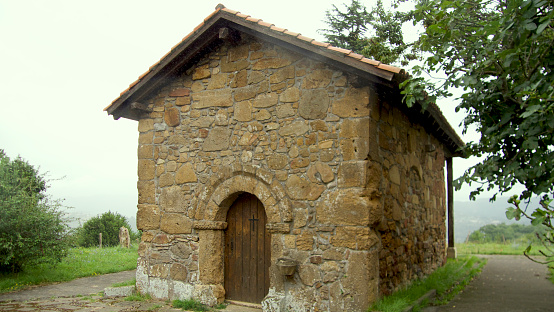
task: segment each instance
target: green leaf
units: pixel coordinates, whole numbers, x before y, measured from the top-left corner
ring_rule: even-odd
[[[535,23],[531,22],[527,24],[526,23],[525,28],[528,30],[533,30],[537,29],[537,27]]]
[[[531,220],[531,224],[534,226],[537,226],[543,224],[543,222],[548,218],[545,216],[541,216]]]
[[[537,28],[536,34],[539,35],[543,32],[546,27],[548,27],[551,21],[551,19],[549,19],[545,22],[540,24]]]
[[[509,207],[505,213],[505,214],[507,218],[507,219],[511,220],[515,218],[517,212],[515,208]]]

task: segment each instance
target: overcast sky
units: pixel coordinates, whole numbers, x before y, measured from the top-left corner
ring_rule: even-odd
[[[213,11],[219,1],[129,1],[101,0],[89,1],[61,0],[17,1],[0,0],[0,147],[11,157],[21,156],[53,179],[49,193],[56,198],[63,198],[67,206],[74,207],[73,211],[93,216],[109,210],[128,216],[135,215],[137,200],[136,181],[137,122],[123,119],[116,121],[102,110],[133,82]],[[230,8],[321,41],[325,40],[316,30],[326,27],[323,21],[326,11],[340,1],[322,0],[297,0],[263,1],[228,0],[223,3]],[[464,116],[454,114],[454,104],[442,104],[441,109],[455,129]],[[454,160],[455,178],[461,174],[469,162]],[[456,193],[456,200],[467,200],[467,191]],[[371,7],[373,2],[365,1],[366,6]]]

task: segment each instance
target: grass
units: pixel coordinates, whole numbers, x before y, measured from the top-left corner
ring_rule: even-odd
[[[0,274],[0,293],[23,289],[33,285],[37,285],[56,282],[69,281],[77,278],[104,274],[136,269],[137,250],[137,246],[133,246],[128,249],[119,247],[93,248],[74,248],[70,250],[68,256],[55,266],[45,264],[27,268],[18,273]]]
[[[135,286],[136,284],[136,279],[131,279],[131,280],[123,282],[113,284],[112,287],[118,287],[131,286]]]
[[[527,248],[528,244],[509,244],[487,243],[458,243],[456,247],[458,254],[475,254],[498,255],[523,255],[523,251]],[[530,255],[539,256],[540,254],[537,250],[542,246],[533,246],[530,252]]]
[[[391,312],[402,311],[430,290],[437,289],[437,304],[444,304],[450,300],[461,290],[479,273],[487,261],[473,256],[463,256],[456,259],[450,259],[445,266],[441,267],[424,279],[415,281],[404,289],[397,291],[391,295],[383,298],[373,305],[369,311],[374,311]],[[429,303],[425,301],[422,306]]]
[[[124,298],[125,301],[147,301],[152,299],[152,298],[149,294],[145,294],[135,293],[131,295]]]
[[[204,311],[214,311],[214,309],[218,310],[223,309],[225,309],[227,305],[223,303],[217,305],[212,309],[196,300],[192,299],[187,299],[189,300],[175,300],[171,303],[174,308],[178,308],[189,311],[201,312]]]
[[[204,311],[209,311],[209,308],[205,305],[197,301],[192,299],[187,299],[189,300],[174,300],[172,304],[173,308],[179,308],[184,310],[195,311],[199,311],[197,312]]]

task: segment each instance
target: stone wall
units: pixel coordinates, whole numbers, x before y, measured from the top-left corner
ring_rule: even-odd
[[[282,277],[274,264],[270,268],[270,291],[263,303],[264,311],[305,310],[312,311],[363,310],[379,296],[379,286],[386,292],[422,272],[426,273],[444,260],[444,212],[443,155],[437,142],[378,97],[370,87],[354,88],[344,73],[319,62],[305,58],[274,45],[243,36],[242,42],[235,47],[225,43],[169,81],[145,102],[154,112],[139,121],[137,227],[143,231],[137,277],[139,290],[160,298],[195,298],[211,305],[224,299],[223,276],[223,239],[227,209],[241,192],[252,193],[260,199],[266,211],[271,239],[272,264],[285,255],[298,261],[298,272],[292,277]],[[425,153],[426,144],[435,144],[435,152]]]
[[[446,247],[445,243],[446,231],[445,225],[446,209],[446,198],[444,176],[445,156],[439,142],[420,126],[413,123],[399,110],[384,102],[380,110],[379,127],[379,135],[380,157],[382,161],[385,178],[383,187],[384,207],[384,218],[378,227],[383,247],[379,254],[380,288],[382,294],[389,294],[400,286],[413,279],[424,276],[445,263],[446,257],[445,253]]]

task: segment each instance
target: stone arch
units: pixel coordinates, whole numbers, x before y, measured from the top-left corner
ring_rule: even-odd
[[[267,214],[268,224],[274,224],[292,221],[292,213],[290,203],[283,186],[275,179],[269,179],[256,174],[242,171],[234,172],[224,179],[218,179],[210,186],[199,200],[197,211],[196,219],[207,221],[224,222],[229,208],[236,198],[241,194],[246,192],[255,195],[262,203]]]
[[[263,205],[267,218],[266,228],[271,235],[271,263],[275,263],[282,247],[283,234],[290,232],[290,226],[292,219],[291,205],[284,188],[278,180],[273,178],[272,174],[258,167],[258,170],[247,170],[227,171],[215,177],[211,181],[199,195],[195,220],[193,227],[199,234],[199,280],[200,284],[194,287],[200,289],[209,288],[210,292],[208,296],[217,302],[221,302],[225,299],[224,282],[224,231],[227,226],[226,218],[228,210],[241,193],[250,193],[257,197]],[[270,287],[282,289],[282,282],[277,278],[279,275],[277,266],[270,266]]]

